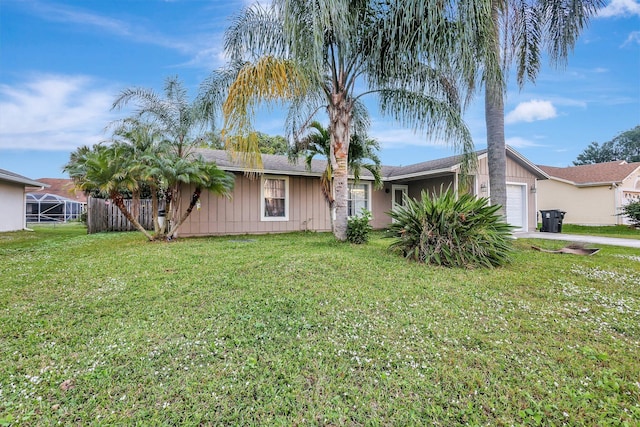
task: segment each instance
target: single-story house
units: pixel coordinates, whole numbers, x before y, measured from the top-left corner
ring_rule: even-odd
[[[287,232],[304,230],[331,231],[331,214],[320,188],[320,178],[326,167],[326,160],[313,160],[311,170],[307,170],[304,162],[290,163],[287,156],[263,155],[263,171],[250,171],[230,158],[226,151],[220,150],[200,149],[200,153],[206,160],[214,162],[222,169],[235,174],[235,186],[231,198],[222,198],[210,193],[203,193],[199,207],[193,211],[180,230],[180,236],[222,235],[227,234],[253,234]],[[412,198],[419,198],[422,190],[432,193],[440,191],[441,186],[450,187],[457,191],[460,173],[460,155],[404,166],[382,166],[383,186],[380,190],[373,189],[373,177],[364,170],[357,184],[351,181],[349,187],[348,211],[350,215],[359,213],[362,206],[372,212],[372,226],[378,230],[388,226],[392,219],[386,214],[407,195]],[[536,181],[548,178],[546,174],[511,148],[507,148],[507,195],[508,199],[507,220],[519,230],[528,231],[536,228]],[[475,194],[486,197],[490,195],[486,149],[478,152],[478,167],[472,177],[473,181],[471,191]],[[188,205],[193,187],[184,190],[182,204]],[[247,176],[247,172],[258,173],[255,177]]]
[[[26,208],[27,222],[66,222],[80,219],[82,213],[86,210],[87,196],[83,191],[77,190],[71,179],[57,178],[39,178],[38,181],[48,185],[47,189],[34,189],[28,192],[26,196]]]
[[[541,165],[537,166],[549,176],[549,180],[539,183],[538,190],[538,204],[540,210],[549,210],[558,209],[566,212],[563,222],[568,224],[587,225],[615,225],[628,223],[627,219],[619,215],[621,207],[633,200],[640,200],[640,162],[630,163],[622,160],[602,163],[561,168]]]
[[[46,187],[46,184],[0,168],[0,206],[3,206],[0,210],[0,232],[21,230],[26,229],[26,196],[27,188],[35,187],[39,188]]]

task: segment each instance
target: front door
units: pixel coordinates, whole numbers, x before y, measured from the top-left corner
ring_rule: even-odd
[[[395,210],[399,206],[406,206],[406,199],[408,195],[408,185],[392,185],[392,210]]]

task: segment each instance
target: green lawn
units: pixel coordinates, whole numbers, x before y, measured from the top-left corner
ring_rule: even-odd
[[[589,425],[639,425],[640,419],[640,255],[637,249],[604,246],[595,256],[556,255],[532,250],[530,244],[553,248],[558,242],[516,240],[512,265],[494,270],[453,270],[410,264],[385,250],[389,242],[376,235],[368,245],[337,244],[329,234],[300,234],[183,239],[168,243],[147,243],[139,233],[85,235],[82,227],[37,228],[35,232],[0,234],[0,425],[371,425]]]
[[[562,232],[568,234],[576,234],[591,235],[611,237],[627,238],[640,239],[640,229],[637,229],[622,225],[614,226],[583,226],[579,225],[563,224],[562,228]]]

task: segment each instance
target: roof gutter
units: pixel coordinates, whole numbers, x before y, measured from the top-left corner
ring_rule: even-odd
[[[444,174],[449,173],[453,174],[457,173],[458,165],[452,167],[428,171],[429,172],[423,171],[409,174],[401,175],[395,175],[391,177],[384,177],[383,180],[385,182],[391,182],[395,181],[415,178],[422,177],[426,178],[432,175]]]

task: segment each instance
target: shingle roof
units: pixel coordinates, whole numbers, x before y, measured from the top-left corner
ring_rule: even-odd
[[[47,184],[42,183],[23,176],[7,170],[0,169],[0,180],[21,184],[31,187],[47,187]]]
[[[442,172],[454,172],[462,160],[462,154],[444,158],[422,162],[405,166],[381,166],[383,180],[391,180],[415,176],[424,176]],[[326,168],[326,160],[312,160],[312,166],[309,172],[303,160],[299,159],[297,163],[289,162],[288,157],[283,155],[274,155],[262,154],[263,168],[260,173],[272,173],[320,176]],[[247,171],[240,161],[232,160],[228,152],[224,150],[198,149],[197,151],[206,160],[215,162],[220,168],[230,171]],[[514,150],[508,146],[507,154],[527,168],[537,177],[543,179],[548,178],[544,173]],[[360,177],[365,180],[374,178],[368,170],[362,170]],[[487,149],[476,151],[478,157],[486,155]]]
[[[71,179],[57,178],[39,178],[38,181],[48,185],[49,187],[45,190],[41,190],[29,191],[29,193],[39,194],[42,193],[54,194],[68,199],[84,203],[87,203],[87,197],[83,191],[76,190]]]
[[[267,173],[282,172],[305,175],[316,175],[320,176],[326,168],[326,161],[314,159],[312,163],[311,171],[307,170],[305,162],[301,159],[294,163],[289,162],[288,157],[284,155],[276,155],[262,154],[263,170],[262,172]],[[226,170],[241,171],[247,170],[240,161],[232,159],[229,153],[224,150],[198,149],[197,152],[202,155],[205,160],[214,162],[221,168]]]
[[[561,179],[579,185],[590,185],[620,183],[637,169],[640,168],[640,162],[631,163],[627,163],[623,161],[613,161],[609,162],[561,168],[557,167],[538,165],[539,168],[545,172],[551,177]]]
[[[412,175],[421,174],[428,172],[439,171],[452,171],[457,168],[463,159],[463,155],[456,155],[448,157],[422,162],[405,166],[383,166],[383,176],[388,178]],[[476,151],[477,156],[480,156],[486,153],[486,148],[485,150]]]

